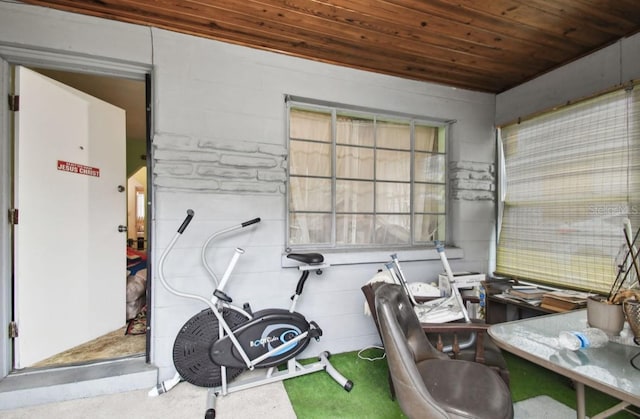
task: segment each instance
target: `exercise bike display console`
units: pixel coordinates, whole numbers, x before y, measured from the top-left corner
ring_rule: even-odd
[[[183,292],[172,287],[164,277],[163,268],[167,256],[194,216],[193,210],[187,210],[187,216],[160,258],[158,276],[164,287],[173,294],[205,303],[209,307],[192,316],[177,333],[173,348],[173,359],[177,374],[174,379],[165,381],[150,391],[150,395],[162,394],[179,382],[184,380],[197,386],[210,388],[205,419],[215,418],[215,401],[217,396],[227,394],[233,391],[245,389],[319,371],[325,371],[348,392],[352,389],[353,383],[340,374],[329,362],[329,352],[322,352],[315,363],[302,365],[294,358],[304,351],[312,339],[319,340],[323,332],[314,321],[309,321],[300,313],[294,310],[312,269],[318,275],[329,265],[325,264],[323,255],[319,253],[291,253],[286,257],[301,263],[298,268],[301,272],[289,309],[269,308],[253,312],[248,302],[241,308],[231,304],[234,300],[224,291],[237,262],[244,250],[237,248],[222,278],[218,279],[206,257],[206,251],[211,241],[220,235],[259,223],[261,218],[256,218],[214,233],[206,241],[202,247],[201,260],[212,280],[215,288],[210,298]],[[263,367],[268,370],[263,378],[230,383],[244,371]],[[277,369],[284,365],[286,369]]]

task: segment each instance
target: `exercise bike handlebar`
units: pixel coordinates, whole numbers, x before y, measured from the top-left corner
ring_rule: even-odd
[[[187,211],[187,215],[183,222],[177,231],[178,233],[182,234],[187,227],[191,221],[194,215],[194,211],[192,209],[188,209]]]
[[[257,218],[252,219],[230,227],[218,231],[214,233],[207,239],[202,247],[201,252],[201,260],[203,265],[214,283],[214,286],[217,288],[220,282],[220,280],[215,273],[212,267],[208,261],[206,256],[206,252],[210,242],[219,236],[236,230],[241,229],[260,222],[261,218],[257,217]]]
[[[178,229],[177,232],[181,234],[185,231],[188,226],[193,218],[195,214],[192,209],[187,209],[187,215]],[[239,226],[235,226],[225,231],[233,230],[239,228],[243,228],[262,221],[260,217],[258,217],[244,222],[242,222]]]
[[[261,221],[261,218],[258,217],[251,220],[241,223],[241,225],[243,228],[259,222]]]
[[[167,281],[164,275],[164,264],[167,257],[180,237],[189,225],[193,218],[195,213],[192,209],[188,209],[186,216],[172,239],[160,256],[159,263],[158,276],[163,286],[170,292],[175,295],[182,297],[194,299],[202,302],[208,305],[213,311],[215,307],[210,300],[201,296],[180,291],[170,285]],[[255,218],[225,229],[214,233],[207,241],[203,248],[202,258],[205,263],[205,267],[209,273],[213,276],[216,281],[216,287],[218,282],[212,269],[204,258],[204,251],[209,242],[214,238],[225,233],[252,225],[261,221],[261,218]]]
[[[187,215],[168,245],[161,254],[158,265],[158,277],[163,286],[171,293],[178,296],[197,300],[202,302],[209,306],[213,311],[216,307],[207,299],[201,296],[180,291],[170,285],[164,275],[164,264],[168,255],[191,221],[194,216],[194,212],[191,208],[187,210]]]

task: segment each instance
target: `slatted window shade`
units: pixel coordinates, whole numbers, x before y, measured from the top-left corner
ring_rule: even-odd
[[[625,217],[630,219],[634,234],[640,226],[640,88],[622,89],[499,129],[504,152],[505,194],[502,220],[497,255],[497,273],[514,277],[571,288],[607,293],[616,277],[621,257],[626,249],[623,231]]]

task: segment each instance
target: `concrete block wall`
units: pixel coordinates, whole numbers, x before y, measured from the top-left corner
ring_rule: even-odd
[[[285,193],[287,149],[282,146],[245,142],[218,142],[206,139],[178,137],[170,135],[160,134],[154,137],[154,166],[155,184],[158,188],[162,188],[239,194],[254,193]]]
[[[252,302],[255,307],[286,306],[297,279],[297,270],[282,268],[281,261],[285,245],[286,118],[285,97],[289,95],[346,104],[414,114],[455,121],[448,151],[452,157],[465,155],[460,137],[479,148],[489,148],[489,152],[475,153],[487,158],[486,164],[493,164],[493,131],[491,127],[493,96],[373,74],[225,44],[154,29],[154,76],[157,91],[154,148],[156,199],[157,249],[161,250],[167,240],[166,231],[177,225],[185,207],[177,204],[186,198],[199,216],[194,219],[194,231],[185,233],[184,241],[176,251],[182,266],[171,265],[170,270],[181,285],[188,280],[207,291],[206,276],[193,255],[206,239],[206,233],[258,215],[264,220],[244,236],[225,238],[214,250],[225,255],[216,265],[216,272],[222,272],[232,246],[241,244],[246,252],[238,266],[237,295]],[[368,259],[368,263],[348,264],[348,254],[325,254],[330,262],[340,260],[320,277],[310,279],[298,309],[323,327],[324,335],[319,343],[312,343],[306,353],[311,356],[324,349],[334,353],[363,348],[379,341],[370,319],[364,316],[360,286],[371,278],[389,257]],[[154,335],[154,358],[161,369],[161,376],[171,373],[170,345],[177,329],[195,312],[193,304],[178,301],[156,286],[156,322],[166,325]],[[402,264],[410,280],[433,280],[442,269],[436,255],[425,250],[420,260]],[[489,236],[477,257],[464,250],[465,258],[452,261],[454,268],[469,256],[477,269],[481,269]],[[457,213],[462,221],[467,216],[463,213]]]
[[[164,274],[177,288],[207,295],[213,288],[200,262],[200,248],[210,233],[255,217],[262,217],[262,223],[220,238],[206,252],[216,272],[222,273],[235,247],[245,248],[228,291],[238,302],[251,301],[254,309],[287,306],[298,276],[297,270],[283,267],[286,227],[286,95],[452,121],[447,153],[450,161],[492,164],[495,156],[493,121],[496,98],[492,95],[364,72],[155,29],[81,16],[15,3],[0,3],[0,44],[62,56],[100,67],[111,62],[127,67],[151,69],[153,88],[153,163],[152,266],[157,268],[158,259],[183,219],[187,208],[192,208],[197,215],[167,260]],[[388,259],[387,255],[400,250],[390,248],[374,252],[325,252],[329,262],[334,263],[322,276],[309,279],[298,308],[323,328],[324,335],[319,343],[312,342],[306,352],[310,357],[323,350],[337,353],[361,348],[380,341],[372,321],[363,314],[364,301],[360,289]],[[493,200],[452,200],[449,243],[462,248],[451,252],[453,270],[486,270],[488,249],[491,239]],[[192,315],[204,308],[203,304],[173,296],[163,289],[154,271],[152,316],[151,361],[160,368],[160,380],[173,376],[172,347],[176,332]],[[416,250],[402,266],[410,281],[434,280],[442,268],[436,252],[426,248]],[[126,38],[116,44],[110,40]]]
[[[466,257],[457,264],[457,270],[487,273],[491,273],[491,265],[486,263],[491,257],[492,241],[487,239],[495,236],[495,208],[496,188],[495,163],[490,163],[474,161],[454,161],[449,164],[450,211],[453,222],[451,234],[457,239],[456,244],[465,250]]]
[[[467,200],[471,201],[482,200],[487,200],[491,201],[495,200],[495,165],[491,163],[465,162],[451,162],[449,167],[450,179],[451,198],[455,200]]]

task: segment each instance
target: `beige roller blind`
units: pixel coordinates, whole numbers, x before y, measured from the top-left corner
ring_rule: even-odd
[[[515,124],[501,128],[500,133],[504,154],[505,191],[503,213],[497,255],[497,273],[577,289],[607,293],[618,271],[617,267],[625,250],[623,230],[625,217],[630,219],[634,234],[640,225],[640,86],[609,93]]]

